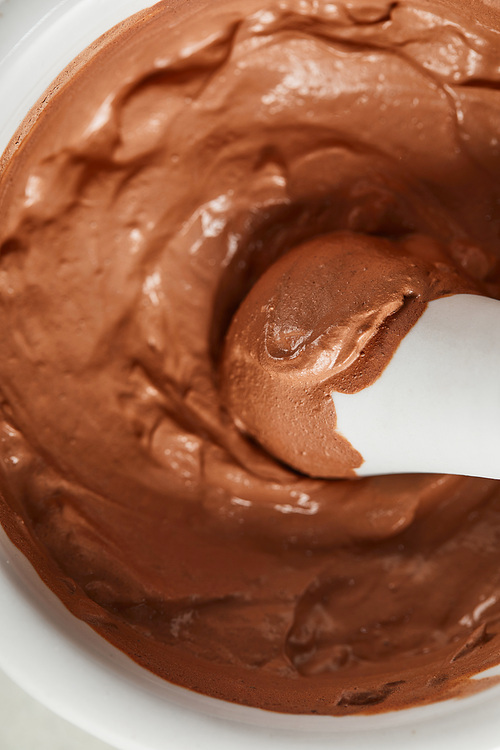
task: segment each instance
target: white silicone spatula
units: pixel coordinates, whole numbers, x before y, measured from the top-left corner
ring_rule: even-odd
[[[462,294],[431,301],[424,313],[400,344],[389,364],[375,383],[358,393],[351,395],[332,393],[337,415],[337,428],[362,455],[365,462],[355,472],[360,476],[394,473],[433,472],[500,478],[500,302],[479,296]]]

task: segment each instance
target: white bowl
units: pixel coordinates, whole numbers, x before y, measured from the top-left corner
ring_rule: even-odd
[[[202,696],[172,685],[149,673],[98,636],[90,627],[74,618],[44,585],[28,562],[0,529],[0,667],[34,697],[71,722],[122,750],[194,750],[247,750],[276,750],[300,748],[348,750],[399,750],[402,746],[409,750],[471,750],[492,750],[500,745],[500,686],[461,700],[452,700],[426,707],[368,717],[348,717],[342,718],[281,715],[235,705]],[[0,7],[0,154],[28,111],[59,72],[95,38],[124,18],[153,4],[147,0],[4,0]],[[500,668],[489,672],[500,674]]]

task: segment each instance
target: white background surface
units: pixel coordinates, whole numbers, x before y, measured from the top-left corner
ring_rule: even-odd
[[[111,746],[91,737],[54,714],[29,696],[7,677],[4,673],[0,671],[0,750],[110,750]]]

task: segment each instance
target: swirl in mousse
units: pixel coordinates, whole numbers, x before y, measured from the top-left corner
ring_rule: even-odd
[[[402,338],[419,318],[429,300],[459,289],[460,280],[448,266],[427,259],[434,249],[432,240],[416,236],[396,242],[371,236],[344,232],[317,237],[290,251],[268,269],[252,289],[235,316],[227,336],[223,367],[223,381],[227,405],[240,429],[250,435],[272,454],[295,469],[311,476],[330,478],[351,476],[364,459],[336,429],[336,419],[333,392],[355,393],[373,382],[380,374]],[[414,249],[426,250],[422,259]]]
[[[441,475],[352,477],[361,457],[334,432],[335,414],[327,389],[362,389],[379,375],[430,299],[467,291],[500,298],[500,102],[498,60],[500,15],[489,2],[387,0],[179,0],[161,3],[109,32],[74,62],[27,117],[3,158],[0,182],[0,518],[5,529],[68,608],[133,659],[165,679],[216,697],[276,711],[340,715],[396,709],[464,694],[490,683],[469,678],[500,661],[500,490],[496,481]],[[314,409],[297,414],[298,383],[310,390]],[[335,438],[340,457],[335,467],[323,466]],[[294,435],[307,432],[307,451],[296,450]],[[256,375],[255,358],[265,365]]]

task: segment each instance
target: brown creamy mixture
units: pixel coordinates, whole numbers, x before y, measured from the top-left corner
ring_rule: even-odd
[[[410,235],[396,241],[365,234],[339,231],[318,236],[285,253],[257,281],[234,316],[226,338],[222,369],[222,387],[224,400],[239,427],[286,464],[311,476],[336,478],[355,475],[354,469],[362,464],[363,458],[336,429],[336,417],[332,392],[354,393],[369,385],[379,376],[401,340],[425,309],[427,300],[458,291],[473,291],[459,276],[456,266],[445,253],[440,264],[440,247],[428,236]]]
[[[213,696],[274,710],[338,715],[392,709],[457,695],[472,689],[467,677],[500,661],[500,485],[491,480],[425,475],[323,480],[322,454],[339,452],[339,474],[351,474],[363,458],[336,434],[330,390],[353,391],[375,380],[430,298],[465,290],[500,297],[500,15],[494,0],[220,0],[176,0],[145,12],[99,41],[66,72],[28,118],[4,159],[0,187],[0,516],[5,529],[71,611],[141,664],[167,679]],[[294,439],[300,429],[308,433],[309,452],[294,472]],[[251,378],[255,351],[266,367],[262,384]],[[290,409],[273,408],[273,391],[290,393]],[[310,399],[296,401],[294,388],[305,381]],[[251,427],[254,412],[263,434]]]

